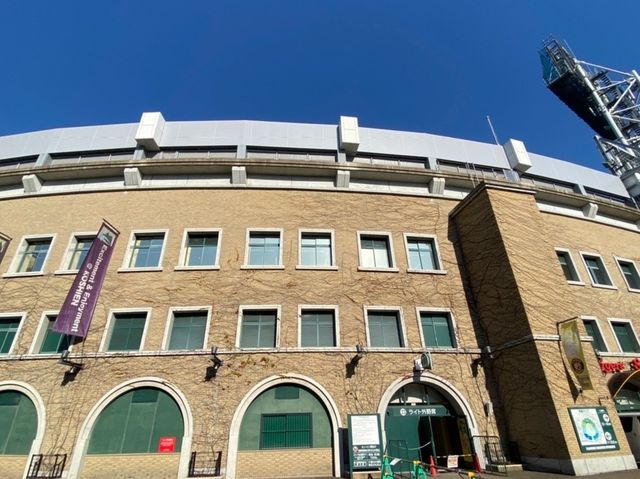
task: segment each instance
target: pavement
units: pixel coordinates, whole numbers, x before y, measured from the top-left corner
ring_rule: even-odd
[[[572,476],[560,474],[530,471],[511,471],[507,474],[499,473],[484,472],[475,476],[477,479],[498,479],[502,478],[509,479],[567,479],[571,478],[582,479],[640,479],[640,469],[638,470],[624,471],[620,471],[584,476]],[[468,475],[463,472],[458,473],[452,472],[440,472],[437,476],[438,479],[467,479]],[[379,479],[379,474],[372,475],[372,479]],[[332,479],[331,478],[306,478],[304,479]],[[430,478],[435,476],[428,476]]]

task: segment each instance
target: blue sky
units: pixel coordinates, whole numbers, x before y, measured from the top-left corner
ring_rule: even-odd
[[[525,141],[528,150],[602,169],[590,129],[544,86],[537,52],[543,39],[552,34],[568,42],[578,58],[627,71],[640,66],[637,28],[607,27],[620,12],[633,16],[639,6],[632,0],[619,0],[604,16],[594,0],[403,1],[298,0],[210,1],[114,0],[103,2],[35,1],[0,3],[0,135],[67,126],[137,122],[142,111],[162,111],[167,120],[247,119],[337,124],[339,114],[357,116],[361,126],[426,132],[487,142],[493,141],[485,116],[490,115],[501,143],[510,137]]]

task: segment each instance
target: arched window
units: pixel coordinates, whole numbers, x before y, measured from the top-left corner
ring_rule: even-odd
[[[307,389],[294,385],[280,385],[267,390],[254,400],[245,413],[240,432],[239,450],[280,449],[331,448],[331,426],[327,411],[317,397]]]
[[[37,413],[33,402],[26,396],[18,391],[0,391],[0,454],[9,455],[25,455],[29,454],[32,443],[36,435],[37,427]]]
[[[88,454],[152,453],[158,452],[159,443],[161,438],[175,438],[175,452],[179,452],[184,429],[182,415],[176,402],[166,393],[156,388],[145,387],[130,391],[120,396],[108,405],[101,413],[93,429],[88,448]]]

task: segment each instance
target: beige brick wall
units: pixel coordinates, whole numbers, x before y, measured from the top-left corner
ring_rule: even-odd
[[[0,476],[4,479],[23,479],[25,470],[27,464],[28,456],[20,456],[0,455]]]
[[[174,479],[178,476],[179,454],[128,454],[126,455],[87,455],[84,459],[83,467],[79,476],[83,479]]]
[[[250,479],[254,478],[267,479],[271,478],[276,479],[288,477],[321,477],[332,476],[332,450],[328,448],[316,448],[312,449],[286,449],[263,451],[243,451],[238,454],[237,479]]]

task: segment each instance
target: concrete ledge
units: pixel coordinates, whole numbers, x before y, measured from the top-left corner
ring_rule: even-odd
[[[595,456],[582,459],[562,459],[531,457],[522,457],[524,466],[528,469],[560,473],[571,475],[581,476],[618,471],[633,470],[637,470],[636,462],[632,455],[621,455],[617,456]]]

